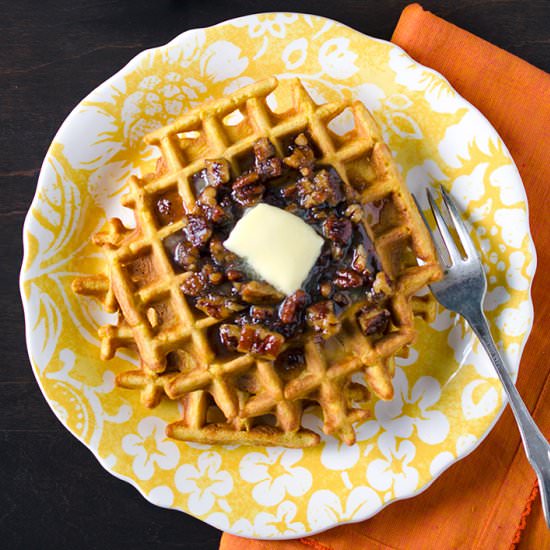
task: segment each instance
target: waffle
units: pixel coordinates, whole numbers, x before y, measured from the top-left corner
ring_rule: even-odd
[[[368,417],[367,403],[372,394],[387,401],[393,397],[392,379],[395,355],[403,354],[415,337],[414,317],[432,318],[436,307],[430,295],[415,295],[441,274],[431,239],[383,141],[379,127],[361,102],[341,101],[320,105],[315,104],[299,80],[278,81],[272,77],[186,112],[170,124],[145,136],[146,143],[157,146],[161,153],[160,170],[141,179],[131,176],[122,204],[133,210],[137,227],[129,230],[117,219],[108,220],[105,230],[94,236],[94,242],[104,250],[109,273],[75,279],[73,291],[101,299],[106,310],[120,312],[118,324],[100,327],[101,358],[108,361],[120,347],[137,348],[142,367],[117,375],[118,386],[140,391],[143,405],[154,408],[164,397],[182,402],[183,417],[167,426],[167,434],[175,439],[215,444],[233,443],[306,447],[319,443],[319,435],[303,426],[302,417],[307,406],[319,405],[325,434],[332,434],[349,445],[355,441],[354,423]],[[192,210],[196,201],[192,177],[205,168],[206,159],[226,158],[235,174],[242,173],[241,161],[259,138],[267,137],[283,157],[284,142],[302,132],[308,132],[320,153],[320,163],[334,167],[343,181],[346,197],[362,204],[367,215],[362,219],[366,232],[373,243],[383,270],[378,281],[387,295],[391,321],[383,336],[367,337],[356,322],[356,313],[364,304],[360,301],[345,310],[339,334],[322,343],[307,331],[300,339],[306,361],[290,373],[278,368],[277,362],[248,353],[219,354],[208,336],[221,322],[196,310],[179,289],[186,275],[175,271],[162,242],[183,227],[179,220],[164,226],[152,208],[158,197],[179,194],[186,212]],[[328,125],[347,108],[354,118],[354,129],[339,136]],[[280,113],[270,109],[267,96],[277,88],[293,101],[290,109]],[[226,125],[227,117],[238,110],[243,120],[234,125]],[[351,380],[356,372],[364,379],[364,385]]]

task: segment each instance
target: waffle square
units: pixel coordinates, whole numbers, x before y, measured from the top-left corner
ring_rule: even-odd
[[[73,282],[74,292],[98,297],[108,311],[120,311],[119,324],[100,327],[101,359],[111,359],[119,347],[137,347],[142,368],[118,374],[117,385],[139,390],[145,407],[155,407],[163,397],[182,401],[183,417],[168,426],[167,435],[177,439],[213,444],[234,443],[304,447],[319,443],[319,435],[303,427],[301,418],[306,407],[320,405],[324,431],[351,445],[355,440],[354,423],[368,417],[365,405],[372,393],[381,399],[391,399],[394,360],[415,338],[414,316],[432,317],[435,305],[430,295],[416,296],[417,292],[441,276],[433,245],[374,119],[361,102],[341,101],[317,106],[298,79],[281,81],[271,77],[189,111],[170,124],[145,136],[145,141],[160,148],[162,169],[141,179],[131,176],[122,204],[134,211],[136,229],[125,228],[118,218],[109,220],[105,230],[93,238],[105,253],[109,273],[80,278]],[[182,230],[183,221],[167,222],[154,206],[160,198],[176,198],[182,205],[181,215],[192,210],[196,200],[194,178],[205,168],[207,159],[226,159],[235,175],[243,172],[245,160],[259,138],[268,138],[282,158],[285,142],[306,131],[318,148],[320,164],[333,166],[342,179],[346,196],[361,204],[366,212],[362,224],[373,243],[383,271],[391,322],[383,335],[367,336],[360,328],[355,316],[365,302],[359,301],[344,311],[340,333],[323,343],[306,332],[301,338],[305,363],[290,373],[278,368],[277,362],[249,353],[219,354],[208,335],[223,322],[195,309],[180,289],[187,274],[175,271],[164,244],[167,238]],[[342,136],[330,130],[330,123],[347,108],[351,110],[355,128]],[[282,114],[271,109],[267,97],[278,87],[290,97],[293,105]],[[354,373],[362,373],[365,385],[351,381]],[[227,118],[237,114],[241,121],[228,125]]]

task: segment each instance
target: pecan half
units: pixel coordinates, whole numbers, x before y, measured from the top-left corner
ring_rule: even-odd
[[[259,181],[260,177],[257,172],[246,172],[235,179],[235,180],[232,186],[232,195],[235,201],[246,207],[252,206],[261,200],[266,187]]]
[[[256,161],[256,169],[258,173],[262,179],[271,179],[276,178],[282,175],[282,170],[283,168],[281,159],[277,157],[273,157],[260,162]]]
[[[290,155],[283,159],[284,163],[289,167],[303,171],[307,174],[310,173],[315,161],[315,155],[313,150],[309,145],[308,139],[305,134],[301,133],[295,139],[294,143],[290,148]]]
[[[259,306],[255,305],[250,308],[250,316],[253,323],[267,324],[273,321],[275,311],[273,307],[265,306]]]
[[[243,310],[244,306],[235,301],[223,296],[211,294],[206,295],[198,298],[195,304],[196,307],[211,317],[218,319],[223,319],[234,313]]]
[[[239,344],[240,335],[241,329],[239,326],[230,324],[222,324],[219,328],[219,334],[221,342],[227,349],[232,351],[236,351]]]
[[[237,282],[242,280],[245,276],[243,272],[239,270],[234,269],[230,269],[226,271],[226,276],[229,281],[233,282]]]
[[[207,282],[203,274],[199,273],[188,272],[183,275],[183,279],[180,288],[186,295],[191,296],[197,296],[203,292],[207,286]]]
[[[344,198],[341,185],[342,183],[338,173],[332,168],[319,170],[312,179],[309,177],[302,177],[297,183],[301,206],[305,208],[312,208],[318,206],[327,207],[325,206],[333,207],[339,204]]]
[[[299,289],[283,301],[279,309],[279,317],[284,324],[296,323],[301,310],[306,306],[309,298],[308,294],[303,290]]]
[[[227,160],[223,158],[218,158],[220,159],[205,160],[206,175],[209,185],[216,187],[228,182],[230,179],[230,166]]]
[[[210,240],[209,247],[210,254],[215,263],[219,266],[228,265],[234,262],[238,259],[236,255],[228,250],[223,246],[223,241],[219,236],[215,236]]]
[[[282,163],[281,159],[275,156],[276,150],[270,141],[265,137],[258,139],[254,144],[255,168],[256,171],[262,179],[270,179],[278,177],[282,174]]]
[[[386,309],[381,310],[367,306],[361,309],[357,314],[357,320],[360,328],[363,333],[368,336],[376,334],[381,334],[386,331],[390,318],[390,312]]]
[[[207,281],[212,284],[217,285],[224,281],[224,272],[220,271],[211,263],[206,263],[202,268],[201,272]]]
[[[342,181],[335,169],[331,167],[328,169],[323,169],[316,173],[314,178],[314,182],[317,193],[321,194],[325,197],[325,201],[328,206],[335,206],[343,200],[344,196],[342,189]]]
[[[212,234],[212,229],[206,219],[200,215],[192,214],[184,216],[184,225],[183,232],[189,242],[198,249],[208,242]]]
[[[336,271],[336,277],[334,280],[334,285],[338,287],[346,289],[351,288],[358,288],[362,286],[365,281],[363,276],[355,271],[351,269],[340,269]]]
[[[353,253],[352,268],[359,273],[367,276],[370,272],[368,264],[368,258],[367,253],[364,246],[361,244],[356,247]]]
[[[274,304],[280,302],[284,297],[284,295],[266,282],[254,281],[250,281],[242,285],[239,291],[244,301],[251,304]]]
[[[176,246],[174,250],[173,257],[175,263],[187,271],[198,271],[199,267],[200,254],[198,249],[185,241],[180,241]]]
[[[276,152],[274,147],[267,137],[261,137],[254,143],[253,148],[256,163],[257,162],[262,162],[270,158],[275,156]]]
[[[306,310],[306,323],[319,335],[324,339],[327,339],[340,331],[341,324],[334,312],[334,305],[332,301],[323,301],[312,305]]]
[[[347,244],[351,241],[352,233],[352,222],[347,218],[340,218],[333,214],[331,214],[324,222],[322,227],[324,236],[329,239],[339,244]]]
[[[280,352],[285,340],[283,336],[275,332],[270,331],[260,326],[244,325],[241,329],[239,342],[237,347],[237,351],[251,354],[269,359],[275,359]]]
[[[220,223],[226,219],[226,211],[218,204],[216,196],[217,196],[217,192],[215,188],[208,185],[200,194],[197,199],[196,206],[204,216],[208,220],[214,223]]]
[[[163,199],[158,200],[156,204],[158,212],[163,216],[169,216],[171,212],[171,208],[172,204],[170,200],[166,198],[161,198]]]

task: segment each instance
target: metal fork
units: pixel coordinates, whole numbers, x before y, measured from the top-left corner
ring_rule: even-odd
[[[482,310],[487,287],[486,277],[480,257],[471,239],[454,200],[441,185],[441,193],[447,216],[443,215],[436,202],[433,193],[428,189],[426,194],[439,231],[433,233],[416,199],[416,203],[428,230],[432,235],[439,260],[444,272],[443,279],[430,285],[431,290],[436,299],[446,308],[463,316],[479,339],[491,360],[508,397],[509,403],[518,425],[527,457],[537,475],[545,520],[550,529],[550,446],[535,423],[512,381],[505,365],[492,337],[486,316]],[[459,249],[452,234],[453,228],[457,235],[465,255]]]

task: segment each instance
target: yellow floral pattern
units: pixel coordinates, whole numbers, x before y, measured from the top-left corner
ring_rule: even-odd
[[[188,31],[165,46],[144,52],[80,103],[63,124],[48,152],[24,230],[25,256],[21,279],[29,352],[37,380],[58,418],[92,451],[109,471],[135,485],[152,503],[184,510],[222,529],[252,537],[292,538],[371,516],[393,500],[418,493],[453,462],[474,448],[491,427],[503,408],[503,393],[487,358],[461,319],[441,309],[432,325],[419,324],[420,335],[408,358],[397,360],[395,401],[372,404],[372,418],[358,427],[358,443],[349,448],[326,436],[318,448],[299,450],[251,448],[236,446],[217,447],[166,440],[162,427],[177,414],[177,403],[165,402],[151,412],[140,405],[138,393],[115,388],[114,377],[137,360],[130,352],[120,353],[109,363],[99,361],[97,327],[110,319],[94,301],[74,297],[69,287],[74,276],[102,271],[103,259],[89,239],[113,214],[132,224],[131,218],[119,202],[128,174],[148,172],[156,153],[140,141],[145,132],[171,121],[182,111],[274,73],[281,79],[298,76],[318,103],[349,96],[364,102],[380,123],[384,136],[411,191],[444,183],[466,212],[486,265],[489,289],[485,306],[499,347],[515,375],[533,317],[529,291],[536,259],[529,232],[526,200],[519,175],[505,146],[489,123],[436,73],[417,64],[395,45],[363,35],[334,21],[308,15],[279,13],[248,16],[205,29]],[[345,131],[350,121],[345,112],[335,123],[335,131]],[[316,430],[319,419],[311,412],[305,422]]]

